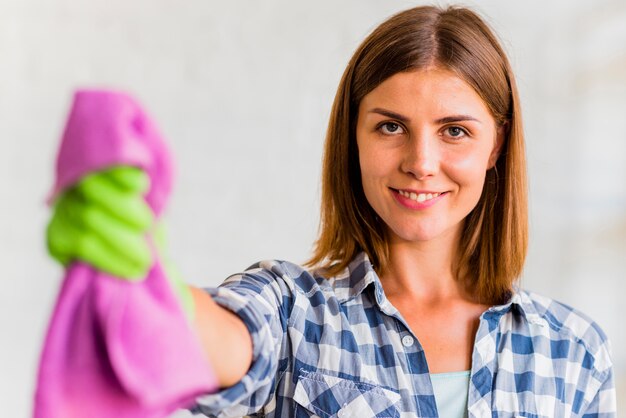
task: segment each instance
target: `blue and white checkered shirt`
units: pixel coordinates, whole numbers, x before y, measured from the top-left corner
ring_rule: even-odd
[[[299,266],[286,262],[268,261],[257,264],[244,273],[230,277],[218,288],[209,290],[216,302],[238,314],[251,332],[253,343],[253,362],[247,375],[237,384],[218,393],[199,397],[194,412],[219,417],[265,416],[270,417],[438,417],[437,410],[426,359],[419,343],[400,314],[386,298],[379,279],[365,254],[360,254],[342,274],[331,278],[318,277]],[[616,407],[612,365],[607,338],[600,328],[586,316],[571,308],[547,298],[518,290],[507,304],[490,308],[482,314],[473,349],[468,405],[468,417],[615,417]]]

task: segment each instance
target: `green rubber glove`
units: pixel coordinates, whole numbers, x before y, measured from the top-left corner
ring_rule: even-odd
[[[145,277],[152,264],[152,256],[147,237],[154,231],[156,245],[160,254],[164,256],[165,242],[162,227],[154,228],[154,224],[153,213],[143,198],[149,187],[149,178],[143,171],[137,168],[125,166],[118,166],[85,176],[79,183],[62,194],[55,203],[53,214],[46,233],[48,249],[51,256],[66,266],[74,260],[80,260],[89,264],[97,269],[122,279],[139,280]],[[188,318],[192,318],[194,309],[191,293],[187,285],[182,282],[180,276],[166,258],[162,257],[167,277],[179,299]]]
[[[88,175],[75,186],[63,193],[55,203],[53,215],[47,229],[47,241],[49,253],[66,267],[73,260],[79,259],[102,271],[124,279],[137,280],[145,276],[152,262],[150,249],[145,237],[153,222],[152,211],[142,198],[149,186],[149,177],[141,170],[133,167],[119,166]]]

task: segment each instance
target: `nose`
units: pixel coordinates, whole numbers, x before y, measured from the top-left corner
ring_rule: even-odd
[[[429,135],[414,135],[407,141],[401,168],[403,172],[411,175],[419,180],[428,178],[436,174],[439,168],[440,158],[440,154],[437,141]]]

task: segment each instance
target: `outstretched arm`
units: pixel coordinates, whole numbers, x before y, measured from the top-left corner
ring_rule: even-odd
[[[212,299],[204,290],[190,286],[195,306],[194,325],[206,355],[216,375],[219,384],[222,388],[231,386],[236,383],[245,375],[249,368],[252,360],[252,340],[249,332],[243,322],[237,315],[215,303]]]

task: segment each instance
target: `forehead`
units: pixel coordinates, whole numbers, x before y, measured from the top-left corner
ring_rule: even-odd
[[[485,103],[475,90],[461,78],[451,71],[437,67],[430,67],[414,71],[397,73],[384,81],[365,96],[359,105],[360,113],[378,107],[386,108],[408,115],[427,115],[439,116],[446,114],[471,114],[476,117],[491,118],[491,114]]]

